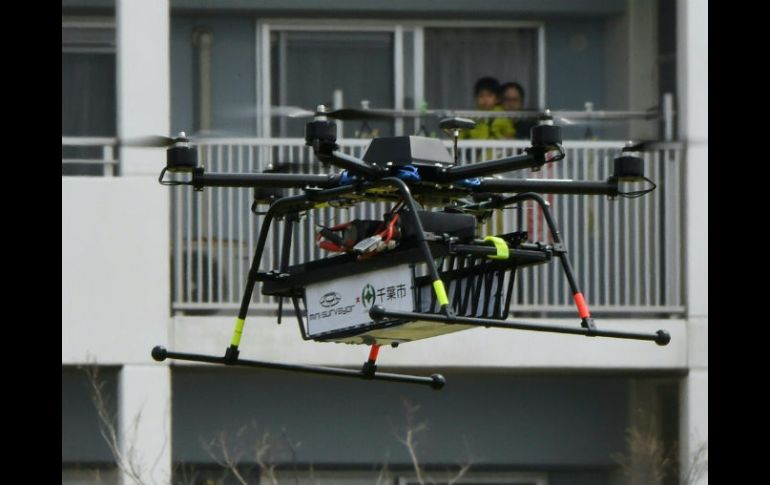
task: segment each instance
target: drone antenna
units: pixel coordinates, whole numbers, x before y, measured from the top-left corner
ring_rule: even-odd
[[[453,138],[454,160],[454,165],[457,166],[458,164],[459,157],[458,146],[458,140],[460,131],[459,128],[455,128],[452,130]]]
[[[454,153],[454,163],[456,167],[459,161],[458,140],[461,129],[472,129],[476,124],[473,120],[464,118],[455,117],[451,118],[447,118],[440,121],[439,126],[445,133],[449,134],[450,132],[453,139]]]

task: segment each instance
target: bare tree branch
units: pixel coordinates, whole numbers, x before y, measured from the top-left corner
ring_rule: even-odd
[[[666,450],[665,444],[658,432],[657,422],[654,416],[648,416],[640,409],[638,413],[637,424],[627,429],[626,434],[627,452],[623,454],[616,454],[610,455],[621,467],[630,485],[661,485],[668,474],[671,467],[675,462],[674,449]]]
[[[414,424],[414,419],[416,414],[419,409],[419,405],[414,405],[408,399],[403,399],[403,404],[405,408],[406,418],[406,432],[404,438],[397,436],[398,440],[407,448],[419,485],[425,485],[425,480],[416,453],[416,449],[417,443],[414,438],[416,434],[427,429],[427,425],[424,423]]]
[[[198,483],[198,479],[199,473],[192,465],[183,463],[179,463],[174,466],[174,472],[173,474],[175,478],[175,485],[194,485]]]
[[[461,468],[457,474],[448,482],[448,485],[452,485],[459,481],[470,469],[472,465],[469,461],[462,467]]]
[[[388,463],[386,459],[381,468],[377,478],[376,485],[383,485],[390,481],[390,473],[388,467]]]
[[[233,457],[229,449],[228,440],[226,432],[222,431],[213,439],[207,443],[203,442],[203,447],[216,463],[228,471],[243,485],[248,485],[247,481],[241,474],[238,468],[238,462],[240,458],[240,453],[236,453]],[[221,452],[221,458],[217,451]]]
[[[708,470],[708,440],[702,442],[691,455],[689,458],[687,467],[682,480],[683,485],[691,485],[696,483]]]
[[[136,451],[133,445],[131,437],[126,437],[125,443],[130,444],[126,450],[122,450],[115,423],[117,422],[117,417],[110,412],[108,400],[104,392],[105,381],[99,378],[99,368],[94,361],[80,368],[86,376],[90,389],[91,398],[98,414],[100,433],[111,452],[117,466],[124,475],[137,484],[143,485],[142,470],[136,462]],[[135,435],[141,415],[141,411],[133,420],[131,428]]]
[[[406,429],[404,437],[396,436],[399,441],[407,448],[416,476],[417,481],[421,485],[425,485],[426,479],[432,483],[433,481],[422,468],[417,457],[417,442],[414,437],[419,433],[429,429],[426,422],[415,423],[415,419],[420,407],[411,403],[408,399],[403,399],[406,417]],[[460,468],[457,474],[453,476],[449,476],[447,480],[450,485],[458,482],[470,469],[473,461],[469,458],[468,462]],[[377,483],[381,483],[382,471]],[[466,441],[466,448],[468,447]]]
[[[284,426],[282,429],[282,436],[290,452],[291,458],[291,462],[296,485],[299,485],[300,480],[297,465],[297,449],[301,446],[301,442],[294,443],[289,439],[287,431]]]
[[[262,436],[261,441],[259,441],[255,447],[255,460],[257,464],[271,484],[278,485],[278,481],[275,472],[275,464],[268,464],[264,461],[270,448],[269,439],[269,433],[265,432]],[[255,430],[257,424],[253,423]]]

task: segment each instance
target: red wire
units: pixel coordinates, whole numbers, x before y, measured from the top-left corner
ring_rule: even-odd
[[[396,214],[391,221],[388,227],[387,232],[387,237],[382,240],[386,243],[389,242],[392,238],[393,237],[393,233],[394,227],[399,218],[399,214]]]
[[[395,225],[398,221],[400,216],[397,212],[403,205],[403,200],[401,200],[388,212],[392,217],[390,221],[384,221],[378,226],[373,235],[379,235],[382,239],[384,243],[388,243],[393,238]],[[316,244],[322,249],[334,252],[346,252],[350,249],[338,245],[330,241],[322,240],[322,236],[320,232],[316,234]],[[338,231],[349,227],[352,223],[349,222],[336,225],[328,229],[332,231]],[[364,257],[363,254],[360,258]]]

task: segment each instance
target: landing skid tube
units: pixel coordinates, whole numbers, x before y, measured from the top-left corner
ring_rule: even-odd
[[[590,337],[606,337],[652,341],[661,346],[667,345],[671,338],[668,332],[660,330],[653,334],[604,330],[597,329],[595,326],[586,328],[536,324],[532,323],[456,316],[452,318],[442,314],[388,311],[380,306],[374,306],[370,311],[370,317],[375,320],[380,320],[385,318],[402,319],[413,321],[419,320],[436,322],[448,324],[457,324],[475,326],[525,330],[582,335]]]
[[[348,369],[332,367],[278,363],[241,359],[236,356],[230,358],[231,353],[229,348],[225,357],[220,357],[198,354],[171,352],[161,346],[156,346],[152,351],[153,359],[160,362],[169,359],[257,368],[261,368],[344,377],[357,378],[367,380],[379,380],[406,383],[427,385],[436,390],[441,389],[447,381],[441,374],[434,374],[429,377],[377,372],[375,366],[367,362],[361,370]]]

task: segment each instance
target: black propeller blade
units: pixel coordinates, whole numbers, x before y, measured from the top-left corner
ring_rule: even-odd
[[[216,130],[202,130],[190,135],[186,135],[183,131],[174,137],[159,135],[151,135],[123,138],[118,141],[120,145],[128,147],[168,148],[178,143],[196,143],[201,140],[213,138],[229,137],[234,138],[245,136],[243,133],[239,133]]]
[[[670,142],[654,140],[642,140],[638,141],[629,141],[623,149],[624,152],[639,152],[660,150],[681,148],[681,142]]]
[[[124,146],[135,147],[157,147],[166,148],[172,146],[179,141],[185,141],[182,137],[174,138],[158,135],[149,135],[147,136],[133,137],[121,139],[119,143]]]

